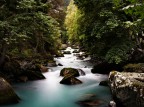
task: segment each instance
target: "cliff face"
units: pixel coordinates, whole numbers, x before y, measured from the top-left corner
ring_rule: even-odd
[[[144,73],[130,73],[122,72],[122,73],[115,71],[111,71],[113,72],[110,72],[109,78],[109,82],[113,97],[116,102],[121,104],[125,106],[126,107],[144,107]]]

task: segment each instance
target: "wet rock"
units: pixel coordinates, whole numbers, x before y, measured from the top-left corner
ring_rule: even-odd
[[[16,94],[11,86],[7,81],[0,77],[0,105],[4,104],[17,103],[18,103],[20,99]]]
[[[72,49],[79,49],[79,46],[77,45],[72,45],[72,47],[71,45]]]
[[[110,86],[108,84],[108,80],[104,81],[102,81],[98,84],[101,86]]]
[[[116,103],[114,101],[110,101],[109,106],[110,107],[116,107]]]
[[[94,94],[87,94],[83,96],[82,96],[79,101],[75,102],[78,104],[85,107],[96,107],[100,105],[101,103],[102,105],[102,101],[99,100],[95,98],[97,96]]]
[[[59,51],[59,52],[56,53],[55,57],[64,57],[64,54],[63,53]]]
[[[81,51],[77,50],[74,50],[73,53],[79,53]]]
[[[79,71],[77,69],[73,68],[63,68],[60,73],[60,76],[65,76],[69,74],[75,76],[73,77],[77,77],[80,76]]]
[[[42,65],[40,65],[40,70],[42,73],[47,72],[48,72],[48,68]]]
[[[26,76],[20,76],[18,79],[22,82],[27,82],[28,81],[28,77]]]
[[[64,66],[60,63],[58,63],[58,66]]]
[[[29,80],[36,80],[45,79],[44,75],[40,72],[31,70],[27,70],[23,72],[22,77],[23,75],[28,77]]]
[[[71,85],[82,84],[82,81],[81,81],[73,76],[74,75],[67,75],[60,81],[60,85],[61,84]]]
[[[63,51],[63,54],[71,54],[71,52],[69,51]]]
[[[81,69],[77,69],[81,76],[82,76],[86,75],[84,71]]]
[[[132,73],[122,72],[122,73],[115,71],[111,71],[109,77],[109,81],[113,97],[117,104],[117,105],[121,105],[120,104],[125,106],[126,107],[144,107],[144,82],[142,81],[141,80],[144,80],[144,73]],[[139,80],[137,78],[141,79]]]
[[[48,62],[48,67],[53,67],[57,66],[56,61],[51,60],[51,61]]]
[[[22,64],[21,69],[22,67],[22,73],[18,76],[20,77],[24,76],[28,77],[28,80],[34,80],[45,79],[44,75],[40,72],[45,71],[46,71],[46,68],[44,66],[30,62],[25,62],[25,64]]]
[[[60,49],[62,50],[66,50],[67,46],[68,48],[67,44],[62,44]]]

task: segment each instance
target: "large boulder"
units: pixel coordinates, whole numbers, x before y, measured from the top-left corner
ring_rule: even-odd
[[[83,82],[79,80],[80,79],[74,78],[80,76],[81,74],[84,75],[85,74],[84,71],[80,70],[82,69],[68,68],[63,68],[60,73],[60,77],[61,76],[65,77],[59,82],[62,84],[72,85],[76,84],[80,84]]]
[[[70,75],[66,75],[60,82],[61,84],[72,85],[81,84],[83,82],[73,76],[71,73]]]
[[[144,107],[144,73],[134,73],[120,72],[122,73],[115,71],[111,71],[113,72],[110,72],[109,78],[109,82],[113,97],[117,104],[118,105],[124,105],[126,107]]]
[[[21,75],[21,76],[25,76],[29,79],[27,80],[36,80],[45,79],[44,75],[40,72],[31,70],[28,70],[24,71]]]
[[[23,62],[23,64],[21,64],[21,67],[22,71],[20,75],[19,74],[19,78],[20,80],[24,80],[25,79],[21,79],[21,77],[25,77],[26,80],[27,77],[27,80],[34,80],[45,79],[44,75],[41,73],[47,70],[47,68],[41,65],[30,62]]]
[[[67,74],[74,75],[72,76],[76,77],[80,76],[79,72],[80,71],[74,68],[63,68],[60,73],[60,76],[66,76]]]
[[[0,77],[0,105],[4,104],[17,103],[18,103],[20,99],[16,94],[11,86],[7,81]]]

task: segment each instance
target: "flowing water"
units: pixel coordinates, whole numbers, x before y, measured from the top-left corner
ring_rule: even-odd
[[[105,80],[107,77],[107,75],[93,74],[90,72],[93,65],[89,62],[89,58],[88,58],[84,60],[79,60],[72,54],[68,55],[65,55],[65,57],[59,58],[55,58],[55,59],[57,63],[60,63],[64,66],[50,67],[50,68],[49,72],[45,73],[44,74],[46,78],[47,79],[42,80],[26,82],[27,83],[18,83],[13,85],[14,89],[19,96],[22,100],[17,104],[12,105],[0,106],[3,107],[79,107],[81,106],[75,103],[75,102],[79,100],[81,97],[82,96],[86,94],[94,94],[96,95],[96,99],[103,101],[103,103],[96,107],[107,107],[108,102],[111,100],[111,96],[110,91],[108,87],[100,86],[98,85],[100,81]],[[59,83],[62,78],[62,77],[59,76],[60,72],[61,69],[65,67],[70,67],[79,68],[85,71],[86,74],[87,75],[78,77],[83,83],[84,84],[76,85],[64,85]],[[73,51],[74,50],[69,47],[67,50]]]

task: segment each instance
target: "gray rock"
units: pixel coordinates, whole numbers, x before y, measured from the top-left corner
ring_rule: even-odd
[[[10,84],[4,79],[0,77],[0,102],[1,106],[3,104],[18,103],[20,99],[16,94]]]
[[[143,83],[144,77],[144,73],[132,73],[122,72],[122,73],[115,71],[111,71],[113,72],[110,72],[109,78],[109,82],[113,97],[117,104],[118,103],[124,105],[126,107],[144,107],[144,81]]]

